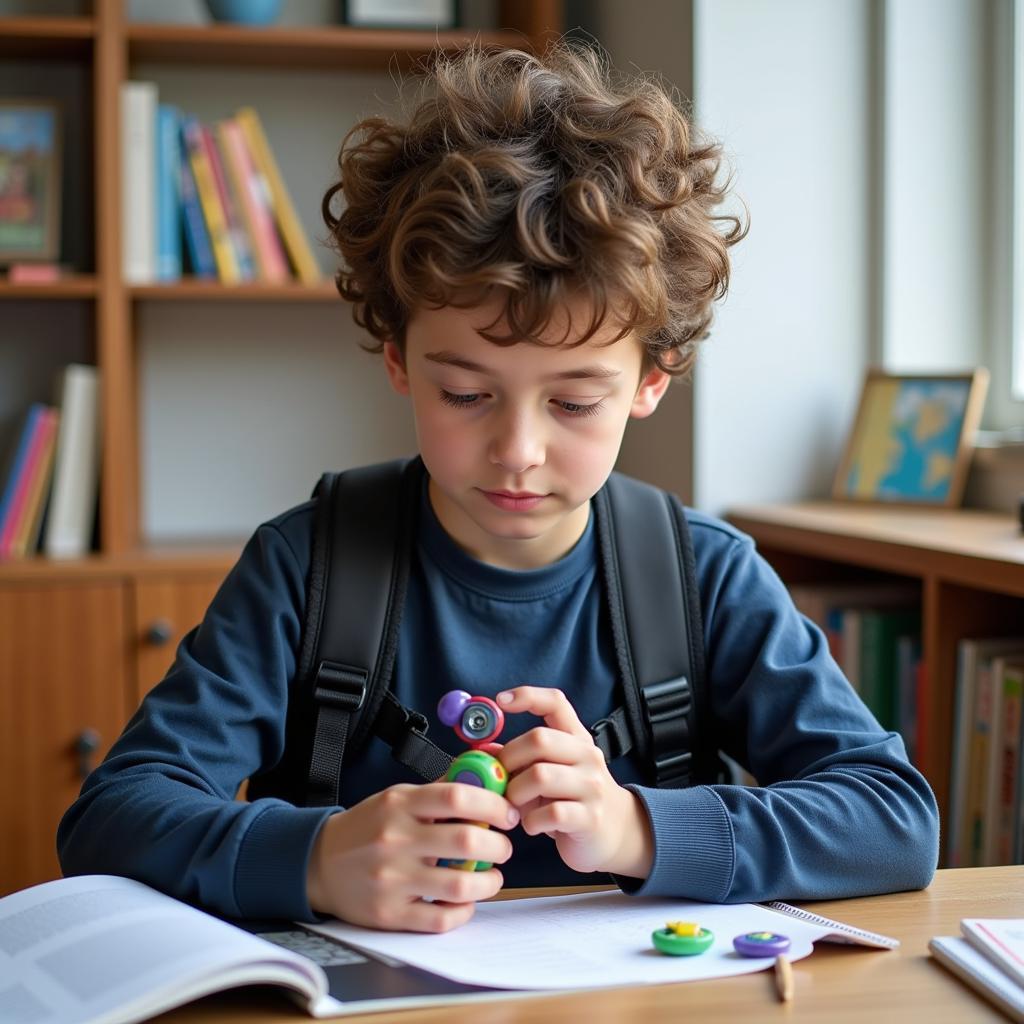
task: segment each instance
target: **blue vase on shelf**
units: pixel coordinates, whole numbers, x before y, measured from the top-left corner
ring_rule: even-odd
[[[281,0],[206,0],[206,4],[212,16],[216,21],[254,26],[264,26],[275,22],[279,16],[282,4]]]

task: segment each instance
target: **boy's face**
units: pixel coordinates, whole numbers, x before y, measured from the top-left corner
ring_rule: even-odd
[[[554,348],[525,343],[501,347],[478,335],[477,329],[492,326],[498,306],[472,309],[447,308],[417,311],[408,325],[404,358],[394,343],[385,344],[385,364],[394,390],[411,397],[420,452],[430,476],[429,491],[432,505],[442,525],[459,545],[481,561],[510,568],[529,568],[548,564],[564,555],[580,538],[589,518],[589,501],[611,473],[628,418],[644,418],[655,410],[670,378],[657,368],[641,377],[642,349],[632,335],[602,346],[617,332],[613,326],[604,327],[583,346]],[[560,339],[565,328],[555,323],[549,337]],[[576,315],[574,324],[587,323],[585,316]],[[505,333],[501,321],[490,330]]]

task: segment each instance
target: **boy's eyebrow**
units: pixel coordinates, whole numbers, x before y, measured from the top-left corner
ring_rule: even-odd
[[[613,379],[621,376],[621,371],[598,364],[593,364],[566,371],[561,371],[550,375],[545,379],[552,380],[591,379]],[[492,372],[486,367],[449,351],[441,351],[424,354],[427,360],[443,365],[461,368],[471,372],[486,374]]]

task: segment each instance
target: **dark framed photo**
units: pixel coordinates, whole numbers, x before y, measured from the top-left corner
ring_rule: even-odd
[[[61,110],[55,102],[40,100],[0,100],[0,265],[16,261],[52,261],[58,258],[60,231],[61,172]]]
[[[868,370],[854,423],[835,478],[832,497],[840,500],[907,505],[959,506],[962,497],[988,383],[988,372],[981,368],[961,374],[891,374],[878,370]]]
[[[451,29],[457,27],[459,19],[458,0],[343,0],[343,22],[354,27],[403,29]]]

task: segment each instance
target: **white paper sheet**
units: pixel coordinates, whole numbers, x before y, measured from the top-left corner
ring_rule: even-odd
[[[790,960],[799,960],[813,951],[812,943],[830,932],[825,926],[798,921],[754,904],[724,905],[631,897],[616,891],[480,903],[471,922],[443,935],[375,931],[334,921],[309,927],[372,952],[380,953],[463,982],[507,988],[538,989],[589,988],[696,980],[755,972],[774,965],[774,957],[752,959],[740,956],[733,951],[732,938],[751,931],[775,931],[791,938]],[[681,957],[663,955],[652,947],[651,932],[677,920],[696,922],[714,933],[714,945],[702,955]]]

